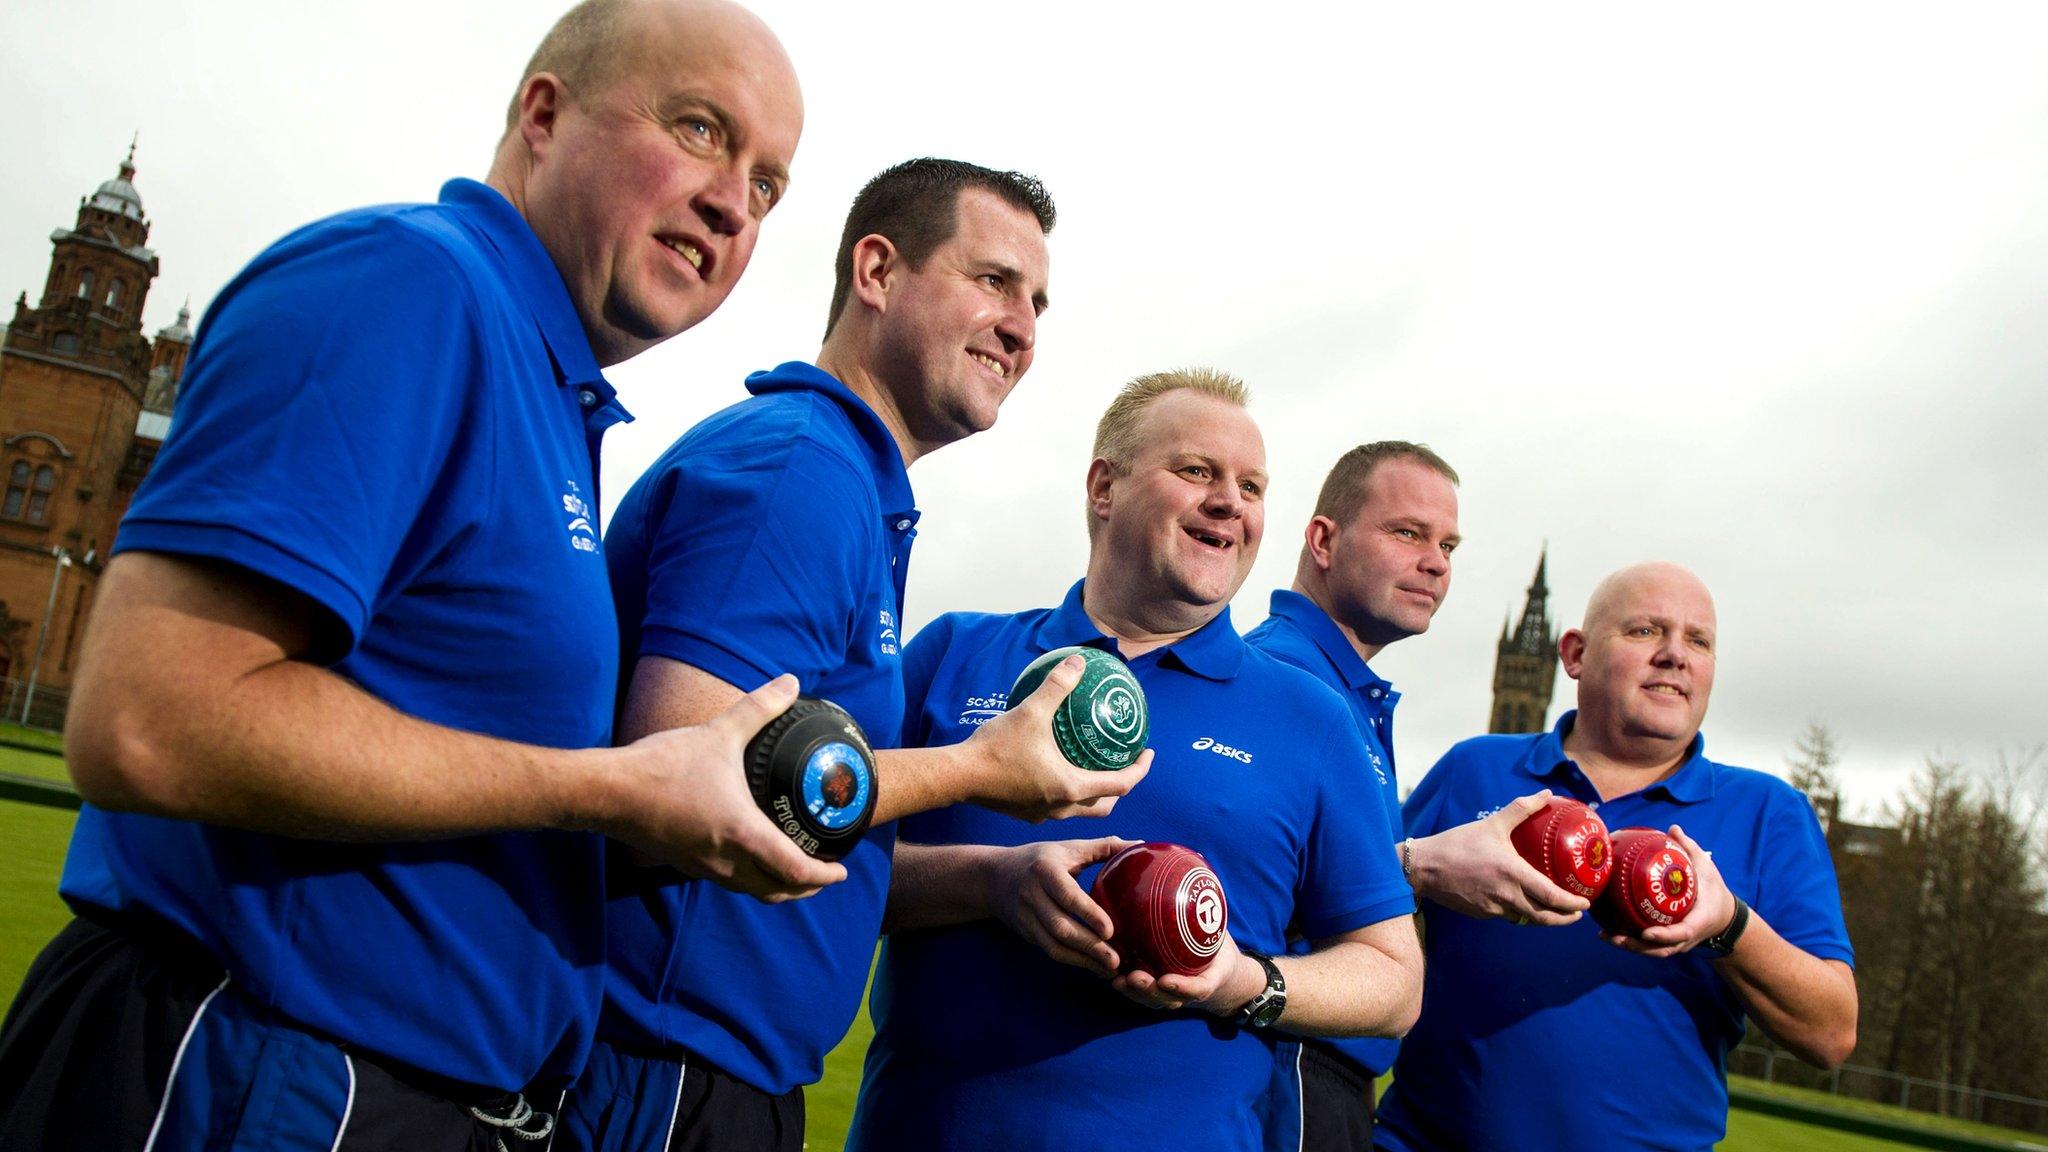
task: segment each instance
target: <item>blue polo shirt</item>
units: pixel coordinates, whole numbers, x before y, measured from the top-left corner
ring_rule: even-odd
[[[871,1000],[875,1027],[849,1147],[858,1150],[1149,1148],[1248,1150],[1262,1145],[1258,1110],[1273,1078],[1274,1039],[1195,1010],[1160,1012],[1135,1005],[1090,972],[1056,963],[996,921],[895,933],[886,941]],[[903,820],[904,840],[1007,845],[1111,835],[1183,843],[1204,854],[1224,883],[1233,936],[1243,948],[1280,952],[1290,922],[1314,939],[1340,934],[1412,911],[1412,896],[1401,876],[1385,822],[1360,801],[1360,740],[1340,700],[1312,677],[1244,644],[1224,612],[1196,633],[1129,662],[1147,695],[1155,760],[1148,778],[1103,818],[1038,826],[968,805],[933,811]],[[1088,644],[1115,650],[1083,610],[1080,583],[1057,608],[1010,615],[950,614],[922,630],[906,655],[907,744],[958,743],[1007,705],[1007,689],[1027,662],[1061,645]]]
[[[227,561],[299,592],[325,612],[334,672],[399,710],[435,724],[560,749],[608,745],[617,673],[617,634],[595,522],[598,437],[624,415],[599,370],[552,259],[510,204],[487,186],[459,179],[445,186],[438,204],[365,208],[300,229],[261,254],[217,298],[194,349],[171,433],[121,527],[116,549]],[[595,1026],[602,982],[602,846],[598,835],[541,830],[398,844],[320,843],[87,807],[79,817],[60,890],[75,905],[166,920],[212,949],[242,992],[316,1033],[446,1077],[499,1090],[569,1078],[582,1063]]]
[[[1376,798],[1395,842],[1403,838],[1398,791],[1391,744],[1393,711],[1401,696],[1388,682],[1373,672],[1329,615],[1309,598],[1286,588],[1272,592],[1269,617],[1245,636],[1248,643],[1314,675],[1344,699],[1363,736],[1365,765],[1376,788]],[[1400,1041],[1390,1038],[1319,1038],[1309,1041],[1336,1049],[1377,1077],[1392,1065]],[[1279,1090],[1291,1100],[1299,1100],[1298,1069],[1283,1050]],[[1298,953],[1309,951],[1308,940],[1297,940],[1292,950]],[[1275,1113],[1283,1116],[1290,1110],[1282,1100]]]
[[[673,658],[747,690],[786,671],[797,675],[805,692],[831,699],[852,713],[876,748],[898,747],[904,709],[899,633],[905,580],[918,515],[900,450],[878,416],[838,380],[808,363],[788,363],[748,378],[753,397],[704,420],[666,452],[627,494],[608,529],[607,548],[628,671],[641,655]],[[771,906],[705,882],[658,883],[672,874],[615,866],[608,912],[611,967],[601,1039],[623,1051],[678,1060],[700,1057],[762,1091],[778,1094],[821,1077],[824,1055],[843,1037],[859,1009],[887,894],[895,826],[875,824],[844,862],[849,878],[808,899]]]
[[[1567,927],[1541,928],[1468,917],[1423,900],[1428,952],[1422,1018],[1402,1044],[1392,1085],[1382,1100],[1375,1146],[1407,1152],[1435,1149],[1590,1146],[1614,1149],[1709,1149],[1724,1136],[1727,1107],[1724,1058],[1744,1033],[1743,1011],[1736,995],[1701,951],[1653,960],[1603,942],[1590,915]],[[1408,833],[1420,838],[1488,815],[1520,796],[1545,788],[1593,805],[1610,828],[1680,826],[1709,851],[1728,886],[1790,943],[1817,957],[1853,963],[1836,880],[1822,831],[1806,798],[1774,776],[1710,761],[1697,737],[1686,761],[1671,777],[1638,792],[1604,801],[1561,746],[1577,714],[1568,711],[1548,734],[1482,736],[1457,745],[1422,779],[1405,806]]]

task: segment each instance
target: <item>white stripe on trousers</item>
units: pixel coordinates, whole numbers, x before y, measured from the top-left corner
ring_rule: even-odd
[[[339,1152],[352,1113],[354,1098],[356,1091],[356,1076],[351,1056],[344,1051],[344,1061],[347,1074],[347,1093],[344,1108],[334,1141],[330,1148],[330,1152]]]
[[[679,1114],[680,1104],[684,1086],[687,1068],[686,1062],[679,1062],[676,1094],[668,1127],[658,1152],[666,1152],[672,1140]]]
[[[180,1041],[166,1081],[162,1100],[142,1152],[152,1152],[166,1115],[177,1080],[178,1074],[188,1046],[210,1004],[229,985],[230,977],[224,977],[220,984],[204,998]]]

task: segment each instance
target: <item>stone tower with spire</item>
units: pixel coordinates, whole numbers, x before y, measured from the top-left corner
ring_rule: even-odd
[[[36,721],[47,724],[46,704],[62,704],[100,571],[122,515],[165,435],[191,340],[189,308],[152,339],[143,330],[143,307],[160,265],[149,243],[150,227],[136,185],[133,144],[114,175],[80,200],[73,225],[51,233],[52,255],[39,300],[20,294],[0,342],[0,720],[21,721],[27,679],[34,678],[39,690]]]
[[[1526,733],[1544,731],[1559,661],[1557,631],[1547,613],[1547,545],[1542,554],[1518,624],[1505,619],[1498,645],[1489,733]]]

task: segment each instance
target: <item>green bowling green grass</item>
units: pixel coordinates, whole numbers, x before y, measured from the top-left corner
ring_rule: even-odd
[[[1921,1152],[1915,1146],[1802,1123],[1788,1119],[1735,1109],[1730,1112],[1726,1139],[1716,1147],[1719,1152]]]
[[[52,752],[42,752],[0,742],[0,772],[10,773],[69,784],[69,776],[61,756]],[[9,739],[5,733],[0,733],[0,739]]]
[[[56,885],[75,816],[71,811],[0,800],[0,868],[0,1006],[10,1004],[32,959],[69,919],[69,912],[56,895]],[[68,781],[60,756],[0,744],[0,771],[61,781]]]

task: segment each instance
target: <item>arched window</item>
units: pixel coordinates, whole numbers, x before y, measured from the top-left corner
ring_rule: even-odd
[[[27,519],[36,522],[43,522],[50,497],[55,485],[54,469],[46,465],[36,469],[27,503]]]
[[[94,283],[94,272],[90,269],[86,269],[81,275],[77,294],[79,298],[88,300],[92,298]]]
[[[117,309],[121,306],[124,287],[123,281],[117,277],[112,281],[105,299],[105,306],[111,309]]]
[[[26,460],[16,460],[9,471],[4,500],[4,504],[0,504],[0,514],[11,519],[21,518],[31,482],[31,468]]]

